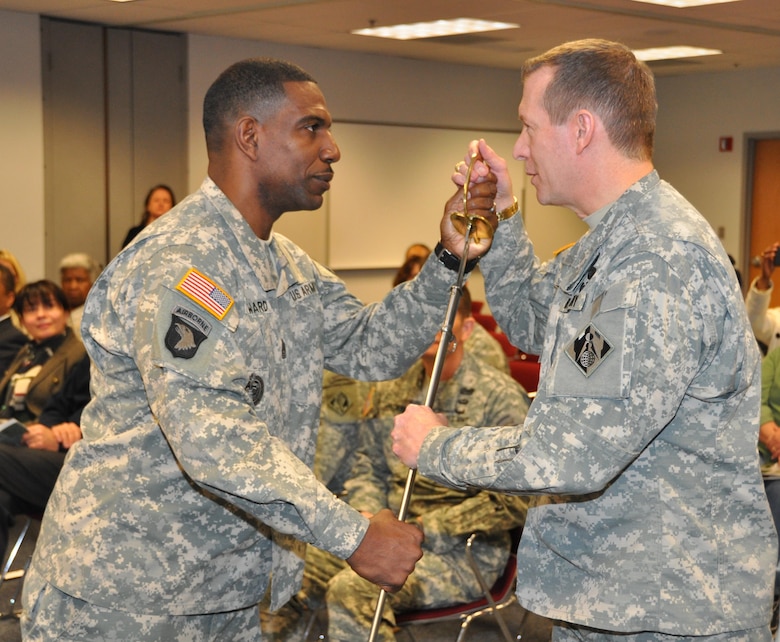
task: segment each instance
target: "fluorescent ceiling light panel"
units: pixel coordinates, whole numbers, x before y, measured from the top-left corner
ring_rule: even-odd
[[[677,8],[684,8],[732,2],[741,1],[739,0],[633,0],[636,2],[641,2],[665,6]]]
[[[685,58],[712,55],[722,54],[722,50],[701,48],[686,46],[674,46],[670,47],[652,48],[633,51],[638,60],[647,62],[648,61]]]
[[[498,30],[514,28],[518,28],[519,24],[499,22],[494,22],[465,18],[450,20],[439,20],[431,22],[424,22],[354,30],[350,33],[361,35],[396,39],[401,40],[419,39]]]

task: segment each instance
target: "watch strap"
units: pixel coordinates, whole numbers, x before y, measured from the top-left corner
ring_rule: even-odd
[[[439,241],[434,249],[434,253],[438,259],[447,269],[458,272],[460,268],[460,264],[461,260],[444,247]],[[479,263],[480,257],[476,257],[467,261],[465,267],[465,273],[471,272],[477,265]]]

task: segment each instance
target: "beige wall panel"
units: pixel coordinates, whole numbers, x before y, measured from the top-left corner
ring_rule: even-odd
[[[87,252],[99,259],[103,258],[106,224],[106,190],[103,42],[101,29],[90,25],[42,19],[44,126],[45,184],[45,238],[46,276],[59,281],[57,266],[64,255],[71,252]]]

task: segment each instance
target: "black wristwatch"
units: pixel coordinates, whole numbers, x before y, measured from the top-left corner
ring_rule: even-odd
[[[438,242],[434,249],[434,253],[438,259],[447,269],[458,272],[460,268],[460,264],[461,260],[449,251],[439,242]],[[481,257],[476,257],[466,262],[464,273],[470,273],[478,264]]]

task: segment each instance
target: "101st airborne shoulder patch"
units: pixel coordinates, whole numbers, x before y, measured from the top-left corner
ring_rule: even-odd
[[[601,364],[612,350],[612,346],[594,324],[590,323],[566,348],[565,352],[586,377],[590,376]]]
[[[227,314],[234,302],[233,298],[215,283],[195,268],[190,268],[176,287],[177,290],[202,307],[221,321]]]
[[[210,334],[212,327],[210,323],[199,314],[182,306],[176,306],[171,312],[171,323],[163,340],[166,347],[174,357],[189,359],[193,358],[201,344]]]

